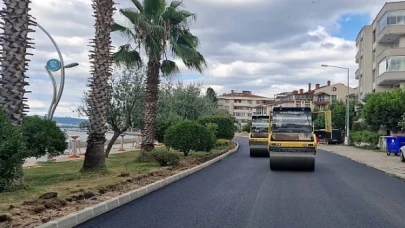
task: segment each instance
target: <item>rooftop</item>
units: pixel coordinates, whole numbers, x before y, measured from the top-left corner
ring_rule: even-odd
[[[270,98],[262,96],[252,94],[252,92],[250,91],[235,92],[234,90],[231,90],[231,93],[225,93],[217,97],[220,98],[229,98],[233,97],[250,98],[257,98],[270,99]]]

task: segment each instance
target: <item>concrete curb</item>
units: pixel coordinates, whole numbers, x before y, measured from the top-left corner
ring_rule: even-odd
[[[211,165],[220,160],[235,152],[239,149],[239,142],[233,141],[237,144],[235,148],[215,158],[197,166],[190,169],[186,170],[164,179],[142,187],[138,189],[134,190],[87,208],[83,209],[79,211],[65,216],[41,225],[37,228],[70,228],[80,224],[95,217],[107,212],[143,196],[188,176]]]

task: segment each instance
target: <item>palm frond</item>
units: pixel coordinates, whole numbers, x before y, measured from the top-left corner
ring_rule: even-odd
[[[163,60],[161,66],[161,71],[164,76],[170,76],[180,74],[180,71],[177,65],[174,61],[170,60]]]
[[[136,24],[135,17],[140,14],[135,8],[129,7],[131,8],[124,8],[119,10],[120,13],[128,20],[133,24],[135,25]]]
[[[143,13],[144,9],[141,3],[137,0],[131,0],[132,2],[136,7],[139,11],[139,12]]]
[[[162,19],[169,22],[173,26],[178,25],[182,25],[186,26],[193,22],[197,20],[197,15],[186,10],[178,10],[174,8],[170,7],[167,7],[165,11],[162,15]]]
[[[131,30],[131,29],[124,26],[118,24],[114,22],[111,27],[111,32],[117,32],[121,34],[122,36],[130,39],[134,38],[135,35],[134,34]]]
[[[150,19],[157,19],[156,16],[158,16],[162,15],[166,7],[166,1],[164,0],[144,0],[143,3],[144,10],[143,13]],[[152,18],[153,17],[155,18]]]
[[[190,69],[196,70],[201,73],[207,65],[205,59],[202,54],[198,52],[196,47],[188,44],[186,43],[181,42],[182,39],[171,39],[171,41],[172,51],[175,56],[180,58],[186,66]]]
[[[196,70],[201,73],[202,73],[207,66],[207,65],[206,61],[204,57],[200,52],[196,51],[195,55],[188,58],[184,58],[182,59],[184,64],[190,69],[192,69]]]
[[[126,44],[119,47],[119,50],[115,53],[113,55],[113,59],[116,65],[119,67],[123,65],[129,68],[135,66],[139,67],[142,66],[142,60],[140,55],[138,51],[132,49],[131,45],[130,44]]]
[[[171,2],[169,7],[176,9],[181,6],[183,6],[183,1],[173,1]]]

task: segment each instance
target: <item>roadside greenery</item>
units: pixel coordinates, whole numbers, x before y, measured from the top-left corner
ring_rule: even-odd
[[[29,116],[24,118],[22,126],[22,131],[28,152],[27,156],[38,157],[42,156],[48,153],[52,156],[57,156],[61,154],[66,150],[68,146],[66,141],[66,137],[64,133],[57,125],[54,121],[48,119],[44,119],[37,116]]]
[[[221,116],[215,115],[217,116],[204,116],[200,117],[197,121],[202,125],[205,125],[209,123],[213,123],[217,124],[218,128],[216,134],[216,138],[219,139],[226,139],[230,140],[234,138],[235,132],[235,128],[233,120],[230,117],[226,116]]]
[[[6,118],[4,110],[0,107],[0,188],[0,192],[8,190],[14,190],[18,187],[25,187],[25,184],[21,183],[16,183],[16,179],[23,181],[23,171],[22,166],[25,160],[30,157],[39,157],[45,155],[47,151],[53,156],[59,155],[67,148],[66,139],[64,134],[54,121],[43,119],[38,116],[29,116],[24,118],[21,127],[16,128],[11,125]]]
[[[215,132],[212,129],[212,125],[207,125],[211,127],[211,131],[206,127],[196,122],[190,120],[186,120],[180,122],[173,125],[167,129],[165,134],[164,141],[165,145],[181,152],[187,157],[190,151],[202,151],[209,152],[215,145],[215,141],[213,141],[214,136]]]
[[[392,91],[382,92],[371,94],[367,97],[365,104],[362,110],[362,116],[364,120],[370,127],[372,131],[378,131],[382,125],[384,127],[394,132],[397,132],[402,129],[399,123],[402,122],[402,117],[405,112],[405,93],[404,89],[396,89]]]

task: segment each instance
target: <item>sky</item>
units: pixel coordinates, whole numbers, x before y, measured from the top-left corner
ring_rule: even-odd
[[[197,21],[190,25],[190,31],[200,39],[200,52],[206,57],[208,68],[201,74],[188,70],[179,60],[181,75],[176,76],[174,80],[181,80],[185,83],[203,83],[204,88],[211,87],[220,95],[226,92],[248,90],[257,95],[271,97],[275,94],[308,87],[308,83],[325,85],[329,79],[334,83],[347,83],[346,71],[334,68],[321,68],[321,64],[342,66],[350,68],[350,86],[354,87],[358,84],[354,77],[357,66],[355,62],[356,49],[354,40],[362,27],[372,21],[387,0],[225,0],[183,0],[184,6],[190,11],[197,14]],[[51,34],[62,52],[65,64],[76,62],[80,65],[66,70],[66,79],[62,97],[54,116],[79,117],[74,111],[80,103],[90,75],[89,44],[94,35],[94,21],[90,0],[64,0],[61,6],[61,0],[32,0],[30,12],[37,22]],[[47,60],[58,57],[54,47],[45,34],[37,27],[32,28],[36,31],[28,36],[34,38],[35,48],[28,51],[32,54],[28,72],[30,86],[27,89],[33,92],[27,95],[31,114],[46,114],[52,99],[52,83],[44,68]],[[116,34],[112,35],[114,47],[125,44],[129,41]],[[130,0],[115,0],[117,9],[133,6]],[[117,23],[123,24],[127,23],[117,10],[114,18]],[[0,7],[5,6],[0,2]]]

